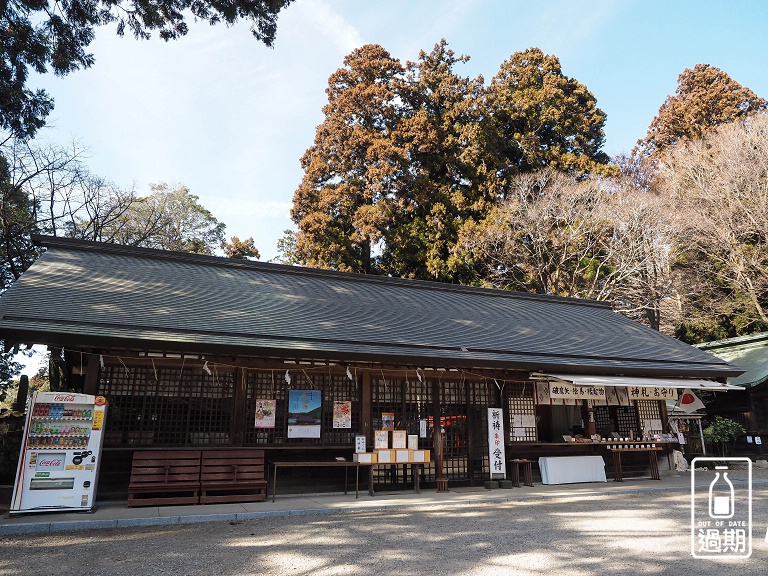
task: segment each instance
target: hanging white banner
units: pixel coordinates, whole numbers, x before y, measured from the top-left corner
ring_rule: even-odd
[[[503,411],[501,408],[488,408],[488,437],[490,472],[490,479],[506,479],[505,451],[504,440]]]
[[[656,387],[642,387],[632,386],[627,388],[630,400],[662,400],[677,399],[678,390],[674,388]]]
[[[550,382],[549,387],[549,395],[551,399],[581,399],[594,400],[606,398],[606,389],[602,386],[578,386],[570,383],[556,382]]]

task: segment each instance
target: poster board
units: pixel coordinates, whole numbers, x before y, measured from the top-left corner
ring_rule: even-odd
[[[288,438],[321,438],[322,398],[322,393],[318,390],[289,390],[288,407]]]

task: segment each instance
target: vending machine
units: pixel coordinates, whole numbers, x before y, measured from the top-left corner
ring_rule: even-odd
[[[10,510],[10,514],[59,511],[87,511],[93,508],[95,499],[107,405],[105,397],[82,394],[57,392],[34,392],[28,408],[21,451]]]

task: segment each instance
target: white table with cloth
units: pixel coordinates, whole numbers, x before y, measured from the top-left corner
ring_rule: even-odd
[[[539,457],[539,466],[543,484],[558,484],[592,482],[607,482],[605,471],[605,464],[602,456],[593,456]]]

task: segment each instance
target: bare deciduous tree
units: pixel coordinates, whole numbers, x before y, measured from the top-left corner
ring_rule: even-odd
[[[617,310],[656,329],[661,329],[663,311],[675,300],[670,271],[678,250],[673,227],[667,216],[673,212],[663,197],[634,188],[627,180],[600,178],[582,181],[548,170],[519,176],[513,180],[506,200],[495,207],[482,222],[465,224],[457,250],[481,273],[480,283],[501,288],[592,299],[613,301]]]
[[[690,313],[699,313],[703,322],[720,322],[724,319],[710,316],[714,308],[721,315],[728,310],[720,300],[727,298],[741,310],[736,318],[729,319],[731,332],[745,333],[768,324],[768,157],[768,114],[760,114],[719,127],[702,139],[689,142],[666,155],[659,166],[660,187],[677,202],[678,211],[684,216],[681,220],[681,231],[688,240],[689,277],[694,277],[698,291],[688,297],[695,305]]]
[[[604,287],[601,281],[604,270],[600,252],[602,235],[608,233],[604,224],[594,217],[595,210],[602,200],[604,192],[590,182],[578,182],[551,169],[523,174],[511,180],[506,199],[490,211],[488,216],[478,224],[470,223],[462,231],[460,249],[483,268],[485,283],[502,288],[565,296],[578,296],[598,298]]]

